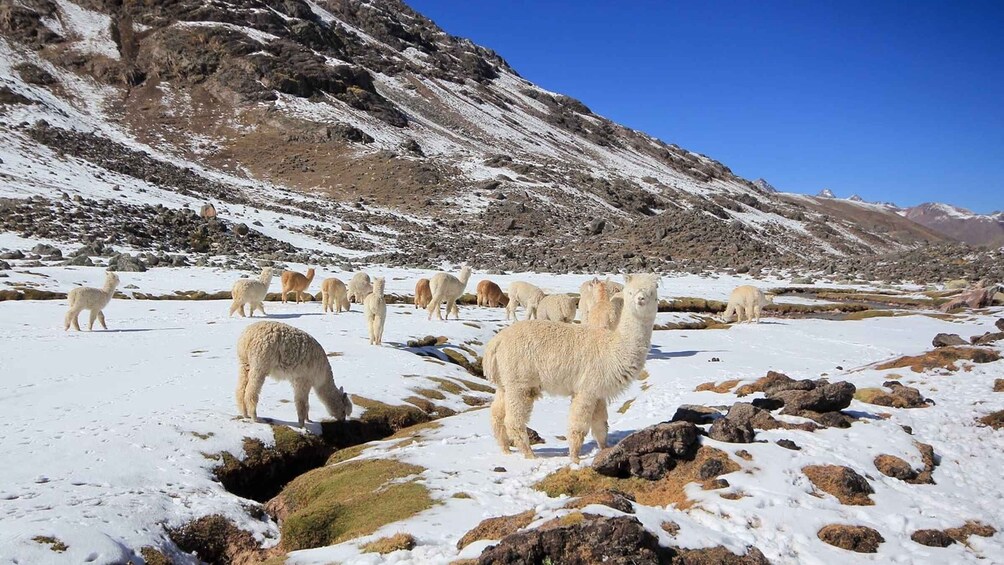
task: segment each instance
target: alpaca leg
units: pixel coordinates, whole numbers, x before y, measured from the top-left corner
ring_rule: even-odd
[[[72,325],[76,331],[80,331],[78,320],[79,310],[72,308],[67,312],[65,317],[64,324],[64,331],[67,331]]]
[[[512,298],[506,308],[506,319],[507,321],[511,318],[518,321],[518,317],[516,315],[516,309],[518,306],[518,301],[514,298]]]
[[[239,366],[238,381],[235,394],[239,415],[246,418],[248,415],[245,403],[245,396],[248,383],[248,374],[249,368],[248,364],[240,361]]]
[[[302,381],[294,381],[293,387],[294,389],[294,402],[296,409],[299,427],[303,428],[305,423],[308,419],[308,404],[310,385]]]
[[[578,395],[573,398],[569,415],[569,429],[568,433],[569,451],[569,455],[573,463],[579,463],[579,454],[586,435],[589,431],[592,418],[596,405],[596,400],[585,395]]]
[[[754,307],[754,315],[755,321],[758,325],[760,322],[762,307],[758,305]]]
[[[106,322],[105,321],[105,317],[102,310],[101,312],[100,309],[97,313],[97,318],[102,327],[102,329],[107,330]]]
[[[449,312],[452,311],[454,315],[456,320],[459,320],[459,307],[455,299],[454,301],[450,303],[449,309],[447,315],[447,319],[449,319]]]
[[[510,454],[510,440],[506,431],[505,419],[506,415],[506,403],[504,390],[500,387],[497,387],[493,401],[491,405],[491,426],[493,434],[502,450],[503,454]]]
[[[505,422],[506,434],[514,443],[516,447],[525,458],[531,459],[535,457],[531,449],[527,429],[533,404],[537,394],[528,391],[510,390],[505,396]]]
[[[377,322],[376,337],[376,345],[382,345],[382,337],[384,330],[385,318],[381,317]]]
[[[91,309],[89,312],[89,322],[88,326],[89,332],[93,330],[94,323],[97,318],[98,311]]]
[[[254,421],[258,421],[257,414],[257,407],[259,400],[260,392],[263,386],[267,373],[259,366],[249,366],[248,381],[245,391],[244,398],[245,413]]]
[[[255,307],[260,311],[263,316],[267,315],[265,311],[263,306],[263,302],[258,302],[253,305],[252,306],[252,315],[255,308]]]
[[[231,317],[237,311],[238,303],[237,301],[234,301],[230,307],[228,316]],[[243,313],[242,311],[242,315],[243,317]]]
[[[608,422],[607,405],[605,401],[601,399],[596,402],[592,415],[591,424],[591,432],[598,445],[601,449],[605,449],[607,446]]]
[[[283,304],[287,303],[288,297],[288,289],[284,286],[283,285],[281,292],[282,296],[281,297],[281,301]]]

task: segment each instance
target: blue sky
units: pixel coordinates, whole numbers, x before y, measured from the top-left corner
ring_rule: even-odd
[[[603,116],[722,161],[738,174],[751,179],[763,177],[783,191],[814,193],[825,187],[844,197],[856,193],[865,198],[911,205],[926,201],[945,201],[981,212],[1004,209],[1004,1],[929,2],[791,1],[680,2],[667,0],[407,0],[409,4],[452,34],[467,37],[502,54],[522,76],[546,88],[576,97]]]

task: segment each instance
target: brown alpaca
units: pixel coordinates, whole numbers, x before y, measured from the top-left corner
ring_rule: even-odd
[[[509,300],[498,285],[492,281],[487,279],[479,282],[477,289],[477,306],[499,307],[503,307],[508,305]]]
[[[414,300],[415,308],[425,309],[432,300],[432,296],[430,284],[430,280],[426,278],[420,278],[416,285]]]
[[[294,271],[284,271],[281,276],[282,290],[282,303],[287,302],[289,292],[295,292],[295,298],[297,303],[304,302],[303,296],[314,278],[315,272],[314,268],[309,268],[307,272],[306,276]]]

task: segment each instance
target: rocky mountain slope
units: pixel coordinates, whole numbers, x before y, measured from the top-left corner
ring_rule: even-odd
[[[737,177],[722,163],[611,122],[572,98],[545,90],[523,79],[496,53],[447,33],[397,0],[185,0],[126,2],[111,0],[5,0],[0,5],[0,130],[8,142],[0,151],[0,195],[15,199],[1,227],[25,237],[44,235],[52,240],[114,243],[142,251],[230,252],[238,241],[255,241],[245,251],[265,258],[338,262],[350,257],[423,267],[465,260],[486,268],[580,271],[701,266],[742,269],[827,263],[839,270],[847,257],[904,252],[922,243],[943,242],[945,237],[879,209],[868,213],[878,219],[862,223],[859,214],[776,193],[771,186]],[[194,228],[166,213],[209,201],[219,209],[216,225]],[[150,226],[182,232],[167,243]],[[949,249],[945,254],[964,257],[969,250]]]
[[[904,209],[900,213],[906,218],[952,238],[973,245],[981,245],[1000,246],[1004,245],[1004,212],[999,212],[987,215],[976,214],[968,210],[947,204],[937,203],[926,203]]]

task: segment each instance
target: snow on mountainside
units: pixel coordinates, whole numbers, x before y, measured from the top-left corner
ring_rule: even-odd
[[[904,238],[857,225],[854,218],[823,214],[739,177],[717,161],[613,123],[573,99],[524,81],[499,55],[444,31],[397,0],[175,1],[142,4],[95,0],[37,0],[9,5],[0,23],[0,128],[8,141],[0,168],[4,196],[72,200],[46,216],[50,222],[73,224],[75,215],[116,202],[107,212],[117,217],[158,217],[160,206],[175,209],[209,200],[225,210],[220,220],[294,246],[288,252],[338,259],[355,255],[396,263],[431,266],[447,259],[501,267],[584,271],[629,267],[661,267],[693,261],[731,267],[802,263],[808,259],[900,251],[929,239],[922,231]],[[35,209],[21,209],[22,224],[0,222],[0,228],[29,235],[39,219]],[[54,228],[46,235],[65,240],[77,235]],[[119,239],[92,223],[93,237]],[[132,244],[141,249],[152,238],[140,233]]]
[[[986,215],[977,214],[963,208],[941,203],[926,203],[901,210],[900,214],[913,221],[952,238],[969,244],[976,245],[1004,246],[1004,214],[998,213]]]

